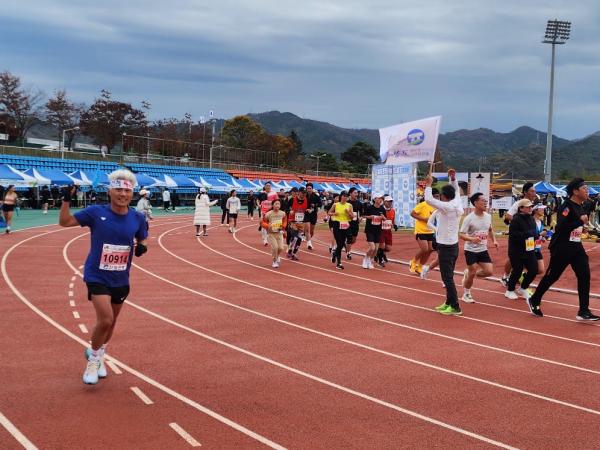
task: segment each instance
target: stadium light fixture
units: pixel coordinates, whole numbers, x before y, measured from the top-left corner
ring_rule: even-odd
[[[544,180],[551,183],[551,167],[552,145],[552,130],[553,108],[554,82],[555,52],[556,45],[563,45],[570,38],[571,22],[555,20],[548,20],[543,43],[552,45],[551,71],[550,78],[550,89],[549,98],[548,121],[547,138],[546,149],[546,158],[544,168]]]
[[[317,159],[316,176],[320,175],[319,174],[319,165],[320,159],[324,156],[326,156],[323,154],[312,154],[308,155],[312,158],[313,158]]]

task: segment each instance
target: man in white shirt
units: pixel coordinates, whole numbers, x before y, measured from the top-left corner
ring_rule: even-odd
[[[460,238],[465,241],[464,250],[467,265],[467,269],[465,269],[462,283],[464,290],[462,300],[467,303],[475,303],[471,293],[471,287],[476,276],[481,278],[491,276],[493,272],[493,267],[492,260],[488,252],[487,242],[489,237],[498,250],[498,244],[493,232],[491,215],[486,212],[488,201],[482,193],[478,192],[471,196],[469,200],[474,207],[474,211],[467,215],[461,226],[460,233]]]
[[[435,199],[432,194],[432,187],[433,179],[431,175],[426,178],[425,201],[430,205],[438,210],[436,236],[438,251],[439,265],[442,279],[446,289],[446,302],[435,309],[443,315],[461,315],[462,311],[458,303],[457,291],[454,281],[454,270],[459,251],[458,238],[460,219],[464,212],[460,196],[460,192],[454,169],[449,169],[448,174],[450,183],[441,188],[440,200]]]
[[[165,211],[169,211],[171,197],[170,192],[168,189],[169,188],[165,188],[162,194],[163,202],[163,207]]]

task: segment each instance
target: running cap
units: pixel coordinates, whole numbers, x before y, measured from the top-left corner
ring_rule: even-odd
[[[388,195],[389,196],[385,196],[384,199],[384,201],[393,201],[393,198],[392,197]]]
[[[547,206],[541,203],[536,204],[533,208],[533,211],[543,209],[547,208],[545,207]]]
[[[372,199],[381,198],[385,197],[383,193],[375,193],[372,195]]]
[[[519,208],[524,207],[528,207],[533,206],[533,204],[530,200],[526,199],[522,199],[517,202],[517,207]]]
[[[139,195],[142,196],[144,196],[148,194],[148,191],[144,189],[143,189],[139,191]]]
[[[201,187],[199,190],[200,193],[205,193],[207,192],[205,187]]]

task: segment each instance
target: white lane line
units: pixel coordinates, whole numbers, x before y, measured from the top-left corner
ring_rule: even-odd
[[[69,285],[69,289],[73,289],[74,287],[74,283],[70,283]]]
[[[286,450],[285,447],[227,418],[168,387],[129,366],[113,357],[106,355],[106,360],[117,364],[123,369],[143,381],[202,413],[271,448],[279,450]],[[8,275],[6,267],[8,258],[11,253],[22,244],[30,240],[42,237],[49,234],[67,230],[67,228],[61,229],[40,234],[34,235],[15,244],[6,251],[2,257],[0,264],[0,270],[6,283],[19,300],[28,307],[36,314],[58,330],[84,347],[88,347],[89,343],[67,329],[51,318],[30,302],[16,287]],[[89,234],[89,232],[80,235],[69,241],[63,249],[63,257],[69,267],[77,273],[77,270],[67,258],[66,251],[69,245],[76,240]]]
[[[74,318],[76,319],[80,319],[80,316],[78,312],[77,311],[73,311],[72,313]]]
[[[129,305],[154,317],[160,320],[212,342],[241,353],[250,357],[316,382],[346,393],[421,420],[441,427],[502,448],[515,449],[509,445],[492,439],[487,437],[433,418],[366,394],[309,373],[284,364],[264,356],[255,353],[206,334],[174,321],[133,303],[129,302]]]
[[[76,305],[75,306],[75,302],[74,300],[70,300],[69,303],[69,304],[71,307],[75,307]]]
[[[146,405],[150,405],[153,404],[153,401],[147,396],[137,387],[132,387],[130,388]]]
[[[122,374],[122,372],[118,367],[118,366],[111,361],[107,359],[105,361],[106,366],[107,364],[115,374]]]
[[[441,427],[499,447],[512,450],[516,448],[504,443],[453,425],[438,420],[433,418],[374,397],[316,376],[249,351],[200,332],[139,306],[132,302],[128,302],[129,305],[158,319],[215,343],[275,366],[341,391],[421,420]],[[69,245],[81,236],[79,236],[68,242],[63,250],[63,256],[67,264],[71,266],[71,263],[67,256],[66,251]]]
[[[68,295],[69,297],[73,297],[74,296],[74,292],[70,290],[69,292],[68,290]]]
[[[277,272],[279,275],[322,286],[328,289],[333,289],[349,293],[353,295],[357,295],[399,305],[405,306],[409,308],[422,310],[437,314],[432,308],[413,304],[391,299],[338,286],[334,284],[328,284],[300,277],[284,272]],[[466,316],[462,315],[453,317],[457,320],[466,320],[527,333],[580,344],[595,347],[600,347],[600,343],[590,342],[542,332],[524,328],[491,321],[471,316]],[[199,243],[212,252],[245,265],[248,265],[270,273],[275,273],[264,266],[251,263],[231,256],[213,249],[198,239]],[[433,292],[401,285],[396,285],[391,283],[379,282],[388,284],[405,290],[417,292],[423,294],[445,298],[445,294]],[[321,267],[299,262],[293,263],[306,266],[329,273],[342,275],[346,277],[358,278],[364,282],[364,277],[350,274],[343,274],[336,270],[325,269]],[[242,242],[234,235],[234,239],[240,244],[253,250],[262,253],[262,252]],[[185,261],[184,259],[166,249],[164,250],[177,258]],[[579,323],[579,321],[562,318],[558,318],[566,321]],[[584,324],[590,326],[597,326],[592,324]],[[188,262],[189,264],[194,265],[194,263]],[[162,236],[169,232],[164,232]],[[370,278],[369,281],[375,281]]]
[[[90,332],[88,330],[87,327],[83,324],[79,324],[79,327],[82,333],[86,334]]]
[[[415,275],[411,275],[397,271],[394,271],[386,269],[378,268],[376,272],[382,272],[398,276],[412,279],[416,279]],[[502,309],[511,310],[528,314],[527,310],[506,307],[479,301],[477,301],[478,304]],[[553,304],[571,308],[579,308],[578,304],[565,303],[560,301],[544,299],[544,304]],[[481,292],[492,293],[503,297],[505,292],[476,286],[472,286],[472,290]],[[576,294],[578,292],[563,288],[551,287],[550,290],[557,293]],[[324,256],[317,253],[304,250],[299,250],[304,254],[310,255],[330,260],[330,256]],[[481,280],[495,285],[500,280],[495,277],[487,277]],[[428,277],[423,282],[441,285],[442,281],[435,280]],[[571,319],[545,314],[544,317],[562,320],[574,321]],[[390,258],[390,262],[408,266],[410,263]],[[323,247],[328,247],[329,244],[323,242],[318,239],[312,241]],[[360,264],[347,261],[345,263],[353,266],[360,267]],[[353,251],[352,254],[357,255],[364,256],[364,252]],[[455,271],[455,275],[462,275],[463,273],[459,271]],[[598,311],[598,308],[590,307],[591,311]],[[381,281],[369,278],[370,280],[377,283]],[[599,297],[600,295],[591,293],[590,296],[594,296]],[[536,287],[536,284],[532,284],[531,287]],[[253,250],[259,251],[257,248]]]
[[[169,250],[162,246],[163,250],[177,258],[191,265],[201,269],[241,283],[283,296],[304,302],[378,322],[405,329],[479,347],[524,358],[546,363],[557,366],[594,374],[600,375],[600,371],[587,368],[518,352],[477,342],[440,333],[377,317],[338,307],[291,294],[285,293],[220,273],[196,264],[170,252]],[[138,269],[164,282],[196,294],[224,304],[256,314],[263,315],[261,313],[224,301],[174,282],[158,275],[134,263],[133,265]]]
[[[0,411],[0,423],[25,449],[30,450],[37,450],[37,448],[15,425]]]
[[[194,439],[194,438],[175,422],[169,424],[169,426],[185,440],[189,444],[193,447],[200,447],[201,445],[198,441]]]

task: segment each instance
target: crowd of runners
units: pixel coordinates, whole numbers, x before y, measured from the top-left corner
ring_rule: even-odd
[[[142,189],[136,210],[131,208],[135,176],[125,169],[110,173],[109,204],[90,206],[71,215],[70,204],[76,195],[77,187],[63,188],[59,224],[66,227],[83,226],[91,229],[91,246],[84,268],[84,281],[97,318],[89,348],[85,352],[87,362],[82,381],[87,384],[94,384],[107,375],[104,356],[123,304],[129,293],[129,274],[133,255],[140,257],[147,252],[148,222],[153,218],[146,191]],[[362,229],[368,246],[362,260],[363,269],[385,267],[392,245],[396,214],[391,196],[376,192],[366,201],[354,187],[337,195],[320,197],[311,183],[281,195],[273,191],[270,183],[266,183],[262,192],[252,195],[252,206],[256,205],[260,219],[258,227],[262,244],[271,247],[271,264],[274,269],[280,267],[282,255],[291,261],[299,261],[299,250],[305,241],[307,250],[313,249],[314,234],[320,210],[329,227],[331,239],[329,247],[332,262],[338,270],[344,270],[343,259],[351,260],[357,253],[352,250]],[[522,296],[534,316],[543,316],[540,306],[544,295],[570,264],[576,275],[579,307],[576,319],[583,321],[600,320],[589,310],[590,269],[581,238],[589,221],[584,205],[589,195],[584,179],[576,178],[566,186],[568,197],[557,210],[557,220],[552,234],[544,225],[544,206],[538,203],[535,191],[530,183],[525,184],[522,197],[504,217],[508,223],[508,258],[502,283],[506,286],[505,297],[513,301]],[[429,175],[425,181],[424,200],[414,208],[416,252],[410,261],[409,270],[425,279],[437,265],[446,293],[446,301],[435,309],[442,315],[462,315],[454,277],[455,264],[459,256],[459,240],[464,241],[464,256],[467,267],[463,272],[461,300],[466,303],[476,302],[471,290],[476,279],[492,275],[494,262],[488,248],[499,248],[488,209],[488,202],[482,193],[474,193],[469,199],[471,212],[465,216],[454,169],[448,172],[450,182],[439,189],[432,188],[433,180]],[[210,223],[210,207],[217,204],[202,187],[198,192],[193,220],[197,238],[207,236],[207,227]],[[233,190],[226,200],[229,232],[235,233],[241,202]],[[541,250],[545,240],[550,240],[548,268],[545,267]],[[538,274],[542,277],[536,290],[532,293],[529,287]],[[248,216],[253,219],[254,207],[249,207]]]

